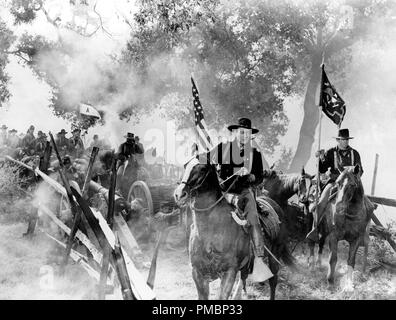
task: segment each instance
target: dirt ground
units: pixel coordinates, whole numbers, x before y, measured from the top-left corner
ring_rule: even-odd
[[[56,244],[42,233],[38,231],[32,239],[27,239],[21,236],[26,230],[26,223],[16,222],[7,223],[5,218],[0,220],[0,299],[96,299],[96,290],[95,283],[79,265],[70,263],[64,277],[59,277],[57,273],[61,252]],[[297,260],[299,271],[294,273],[284,267],[281,271],[277,294],[277,299],[309,300],[314,299],[396,299],[396,277],[386,271],[378,271],[372,274],[363,274],[359,271],[355,271],[355,292],[346,294],[341,291],[346,267],[345,257],[347,252],[345,244],[341,242],[339,246],[340,250],[340,258],[337,266],[336,285],[332,288],[328,288],[325,280],[327,268],[318,269],[311,271],[307,268],[306,257],[299,248],[294,254]],[[183,247],[183,243],[179,241],[178,245],[171,241],[172,249],[167,246],[162,248],[158,257],[155,290],[158,299],[197,299],[195,286],[192,279],[188,256]],[[248,282],[248,299],[269,299],[269,285],[260,286]],[[219,280],[211,284],[211,299],[215,299],[219,288]],[[53,284],[49,285],[45,280],[49,269],[54,270]],[[152,252],[147,245],[142,247],[149,258]],[[107,299],[117,299],[121,297],[117,293]],[[181,230],[172,236],[180,238]],[[361,263],[359,257],[357,270],[361,270]],[[143,277],[147,277],[147,270],[142,270]],[[327,255],[326,251],[324,263],[326,263]]]

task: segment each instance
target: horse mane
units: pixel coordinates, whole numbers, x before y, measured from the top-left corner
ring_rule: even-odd
[[[351,201],[355,201],[358,199],[359,199],[363,198],[364,194],[364,190],[362,182],[359,176],[354,174],[351,170],[352,169],[347,169],[343,171],[337,179],[337,181],[341,181],[342,180],[347,176],[353,179],[354,182],[356,182],[357,186],[354,192],[354,194],[351,200]]]
[[[285,189],[287,189],[292,190],[296,181],[300,176],[299,174],[295,173],[289,174],[285,174],[281,171],[271,170],[264,170],[264,179],[273,180],[277,179],[281,184],[280,188],[284,190]]]
[[[288,174],[284,174],[283,172],[274,170],[264,170],[264,179],[261,185],[266,190],[269,192],[269,196],[274,199],[280,203],[287,203],[287,201],[292,195],[296,193],[296,188],[295,190],[297,180],[302,176],[298,173]]]

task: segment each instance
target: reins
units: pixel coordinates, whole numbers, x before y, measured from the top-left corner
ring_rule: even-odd
[[[214,203],[208,207],[206,208],[196,208],[192,202],[190,200],[190,207],[195,211],[199,212],[208,211],[212,209],[216,206],[223,200],[225,196],[234,185],[236,183],[237,179],[235,179],[230,186],[225,192],[223,192],[221,197]]]
[[[212,209],[220,203],[224,198],[226,193],[228,193],[236,183],[237,179],[235,179],[231,184],[228,189],[224,192],[222,192],[222,196],[214,203],[208,207],[206,208],[196,208],[192,202],[190,200],[190,208],[195,211],[200,212],[207,211]],[[201,183],[190,190],[190,192],[196,190],[200,187],[201,187],[203,183],[204,183],[210,172],[209,170],[203,179],[202,179]],[[223,184],[231,178],[237,174],[242,170],[242,168],[221,183],[219,184]],[[187,186],[189,185],[185,182],[181,182],[187,185]]]

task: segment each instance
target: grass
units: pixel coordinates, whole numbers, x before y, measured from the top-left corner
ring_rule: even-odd
[[[59,262],[64,251],[42,233],[38,232],[30,240],[21,236],[27,229],[27,215],[32,208],[31,202],[20,193],[16,185],[18,181],[3,177],[12,172],[12,168],[0,167],[0,254],[0,299],[95,299],[97,294],[96,284],[79,265],[69,263],[64,277],[58,276]],[[342,288],[346,271],[347,246],[345,242],[339,242],[339,256],[336,273],[336,284],[332,287],[328,287],[326,280],[327,267],[311,271],[307,268],[306,257],[301,246],[294,252],[299,270],[295,273],[285,267],[281,269],[276,298],[288,300],[323,300],[347,300],[396,299],[396,276],[386,271],[382,270],[372,273],[362,274],[361,269],[362,264],[361,259],[357,257],[357,265],[354,278],[355,290],[351,293],[343,293]],[[191,272],[187,251],[182,252],[184,237],[183,233],[176,229],[171,235],[169,242],[172,247],[181,250],[171,250],[163,245],[158,258],[155,291],[158,299],[196,299],[197,295]],[[372,238],[369,249],[369,270],[376,259],[394,259],[394,253],[386,242]],[[268,283],[262,286],[251,283],[248,278],[248,299],[269,299],[269,288]],[[43,280],[43,273],[50,266],[55,272],[53,286],[46,286]],[[211,291],[210,298],[215,299],[219,289],[219,279],[210,284]],[[323,262],[325,265],[329,250],[325,249]],[[150,257],[152,248],[142,247]],[[117,294],[111,298],[121,298]],[[147,276],[146,269],[143,276]]]

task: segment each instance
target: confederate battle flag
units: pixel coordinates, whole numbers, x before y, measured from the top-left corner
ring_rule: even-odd
[[[346,108],[344,100],[340,97],[333,85],[330,82],[324,70],[324,64],[322,64],[322,77],[320,97],[320,106],[322,106],[322,110],[337,126],[341,126],[343,120],[346,112]]]

